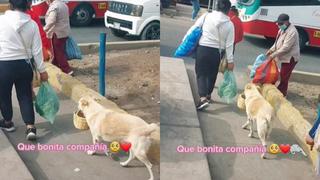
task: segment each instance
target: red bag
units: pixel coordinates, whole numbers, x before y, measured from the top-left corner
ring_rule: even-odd
[[[46,49],[48,48],[43,47],[42,50],[43,48],[43,58],[45,62],[51,61],[50,60],[52,55],[51,54],[50,50]]]
[[[268,60],[261,65],[256,69],[256,73],[252,82],[254,83],[258,83],[265,84],[265,83],[274,84],[278,81],[279,77],[279,71],[276,63],[275,60],[271,59],[272,60]]]

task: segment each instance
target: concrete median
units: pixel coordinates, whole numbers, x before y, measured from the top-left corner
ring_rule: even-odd
[[[266,84],[267,85],[263,85],[262,92],[263,97],[273,106],[276,112],[276,116],[288,131],[292,133],[300,145],[309,156],[312,162],[314,167],[316,166],[317,162],[317,154],[315,150],[311,151],[310,152],[310,147],[306,144],[304,138],[307,133],[311,128],[311,124],[306,120],[303,117],[299,111],[295,108],[292,105],[289,101],[285,99],[281,93],[274,85]]]
[[[115,42],[108,42],[106,43],[106,47],[107,51],[114,50],[124,50],[137,49],[151,47],[159,47],[160,45],[160,40],[153,40],[149,41],[133,41]],[[99,43],[81,43],[83,44],[79,44],[79,46],[81,50],[81,52],[85,55],[99,52]]]

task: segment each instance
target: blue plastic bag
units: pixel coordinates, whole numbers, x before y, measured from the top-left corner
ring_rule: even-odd
[[[69,36],[66,42],[66,48],[65,50],[67,57],[68,60],[74,59],[78,59],[81,60],[82,58],[82,54],[80,50],[80,49],[77,44],[73,38]]]
[[[267,58],[264,54],[260,54],[259,57],[258,55],[254,63],[254,64],[251,69],[250,74],[250,78],[253,79],[255,75],[256,71],[256,70],[259,66],[263,64],[263,63]]]
[[[223,100],[224,101],[229,104],[233,102],[235,97],[236,97],[237,93],[237,86],[235,77],[233,72],[231,71],[226,70],[224,73],[224,79],[220,86],[219,86],[218,90],[218,94]]]
[[[198,45],[198,43],[202,35],[202,27],[195,27],[186,37],[179,46],[176,50],[174,56],[175,57],[183,57],[191,55],[194,51]]]
[[[57,95],[53,89],[48,82],[43,82],[41,85],[35,100],[35,108],[37,113],[52,124],[53,124],[54,121],[57,113],[59,110],[59,105],[60,107],[59,100],[59,99]]]

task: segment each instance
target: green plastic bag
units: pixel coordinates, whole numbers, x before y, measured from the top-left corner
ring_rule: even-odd
[[[48,82],[43,82],[40,87],[40,88],[36,97],[35,104],[35,108],[37,113],[52,124],[53,124],[54,121],[57,113],[59,110],[59,99],[57,95],[53,89]]]
[[[224,74],[224,79],[219,88],[218,89],[218,94],[222,99],[224,101],[229,104],[233,102],[235,97],[236,97],[237,93],[237,86],[235,77],[233,72],[231,71],[225,71]]]

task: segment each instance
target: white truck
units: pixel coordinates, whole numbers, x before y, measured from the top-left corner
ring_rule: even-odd
[[[118,37],[122,37],[128,34],[139,37],[142,40],[153,40],[160,39],[160,0],[111,0],[113,1],[108,1],[109,5],[108,9],[105,13],[105,27],[110,28],[113,34]]]

